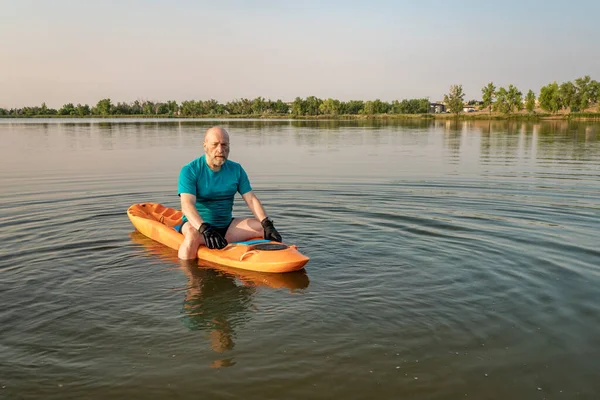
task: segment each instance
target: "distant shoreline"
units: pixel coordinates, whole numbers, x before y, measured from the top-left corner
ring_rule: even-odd
[[[183,116],[167,114],[101,115],[76,116],[72,115],[37,115],[33,116],[17,115],[0,115],[1,119],[112,119],[116,118],[129,119],[282,119],[305,120],[452,120],[456,119],[461,120],[579,120],[600,120],[600,112],[570,113],[560,113],[556,114],[544,113],[521,113],[509,114],[481,112],[463,113],[458,115],[446,113],[442,114],[377,114],[367,115],[363,114],[333,115],[306,115],[272,114],[257,115],[253,114],[243,115],[214,114],[191,116]]]

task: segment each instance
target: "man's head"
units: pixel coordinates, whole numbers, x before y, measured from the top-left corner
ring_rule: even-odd
[[[228,132],[219,126],[208,129],[206,132],[203,145],[206,156],[206,161],[209,167],[214,170],[219,170],[228,158],[230,149]]]

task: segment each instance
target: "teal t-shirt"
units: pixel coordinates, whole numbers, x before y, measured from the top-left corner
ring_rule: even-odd
[[[222,165],[220,171],[212,171],[206,162],[205,154],[184,166],[181,170],[178,182],[178,195],[185,193],[196,196],[196,207],[203,221],[207,222],[216,227],[226,227],[231,222],[234,198],[237,191],[242,195],[252,190],[248,177],[241,165],[235,162],[228,160]],[[187,221],[185,215],[182,221]]]

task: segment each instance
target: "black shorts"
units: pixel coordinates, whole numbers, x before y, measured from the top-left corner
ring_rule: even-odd
[[[234,218],[232,218],[228,225],[224,227],[217,227],[213,226],[213,227],[221,236],[225,237],[227,231],[232,222],[233,222]],[[189,221],[185,221],[180,225],[174,226],[174,228],[177,232],[182,233],[182,230],[183,226]]]

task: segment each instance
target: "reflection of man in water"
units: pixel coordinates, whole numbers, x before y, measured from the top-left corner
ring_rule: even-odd
[[[189,284],[183,306],[184,310],[183,322],[191,330],[201,330],[209,333],[211,341],[211,347],[213,351],[221,353],[234,348],[234,327],[248,318],[248,308],[251,304],[254,288],[245,286],[238,286],[234,278],[211,268],[206,268],[198,265],[196,260],[181,260],[182,269],[189,276]]]

